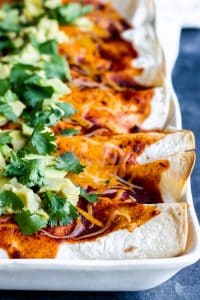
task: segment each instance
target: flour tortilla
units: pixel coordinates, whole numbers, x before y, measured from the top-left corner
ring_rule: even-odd
[[[127,0],[122,1],[118,0],[111,1],[111,2],[121,15],[133,25],[133,29],[127,30],[123,32],[122,37],[126,40],[132,43],[134,47],[138,53],[138,58],[134,59],[132,63],[133,67],[144,70],[139,76],[134,77],[135,81],[140,84],[148,87],[157,86],[163,86],[165,79],[165,62],[164,55],[154,29],[152,25],[155,21],[155,8],[153,0],[135,0],[137,1]],[[103,2],[109,2],[104,0]]]
[[[178,153],[184,152],[191,151],[195,149],[195,140],[194,135],[192,131],[186,130],[182,130],[178,131],[172,131],[168,133],[146,133],[151,137],[157,137],[159,140],[149,146],[145,147],[144,151],[137,157],[136,161],[141,164],[159,159],[165,158],[171,155]]]
[[[132,233],[124,229],[113,232],[94,241],[88,241],[74,244],[66,243],[60,245],[59,250],[56,258],[70,260],[68,259],[81,260],[85,259],[90,260],[122,260],[138,258],[165,258],[177,256],[181,254],[185,251],[186,246],[188,229],[187,210],[187,205],[183,203],[173,203],[169,204],[160,204],[156,205],[160,212],[161,213],[143,225],[137,228]]]
[[[183,200],[183,196],[185,192],[185,189],[187,181],[192,171],[194,165],[195,157],[196,156],[194,151],[190,151],[188,152],[181,153],[168,157],[168,159],[170,166],[165,173],[164,171],[163,173],[159,184],[160,191],[163,198],[165,202],[179,202]]]
[[[127,175],[130,181],[132,179],[134,184],[134,178],[140,179],[142,180],[146,178],[154,182],[158,181],[159,171],[156,170],[162,169],[162,161],[168,161],[169,167],[161,173],[161,177],[158,185],[162,198],[166,202],[176,202],[181,201],[184,193],[187,180],[191,173],[194,164],[195,158],[195,151],[190,151],[176,154],[156,162],[155,159],[154,163],[150,162],[145,164],[139,165],[128,165],[126,169],[126,177]]]
[[[154,93],[153,97],[151,101],[151,109],[150,114],[144,121],[141,125],[142,128],[146,130],[160,129],[164,128],[168,117],[170,105],[170,96],[168,90],[164,87],[157,88],[159,87],[155,88],[154,89]]]

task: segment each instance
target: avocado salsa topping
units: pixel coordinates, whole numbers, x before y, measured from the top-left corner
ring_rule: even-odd
[[[59,30],[59,25],[76,24],[81,24],[81,18],[93,9],[91,5],[85,5],[78,3],[71,3],[62,5],[61,1],[44,1],[24,0],[2,5],[0,9],[0,126],[6,128],[11,121],[17,129],[5,129],[0,131],[0,215],[12,215],[23,234],[31,235],[48,226],[61,226],[72,223],[78,217],[79,213],[76,207],[80,196],[92,204],[98,200],[98,195],[87,192],[78,186],[74,185],[71,180],[66,177],[68,173],[80,174],[85,168],[70,151],[59,156],[55,156],[57,148],[55,135],[50,128],[63,118],[69,118],[77,112],[71,103],[60,102],[59,98],[71,92],[66,83],[71,81],[69,66],[66,59],[58,53],[58,44],[69,38]],[[77,132],[72,130],[63,132],[64,135],[73,135]]]

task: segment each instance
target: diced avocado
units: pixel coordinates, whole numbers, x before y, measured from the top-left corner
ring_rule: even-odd
[[[84,31],[91,30],[93,26],[93,24],[89,19],[88,17],[81,17],[77,19],[74,21],[74,25],[75,23],[80,29]]]
[[[49,218],[49,216],[43,209],[39,209],[37,212],[37,214],[44,218],[46,220],[50,219]]]
[[[0,115],[0,126],[1,126],[5,125],[8,121],[8,119],[4,116],[1,114]]]
[[[26,140],[25,139],[22,135],[20,131],[18,130],[11,130],[10,132],[10,136],[12,139],[12,144],[15,151],[21,150],[25,145]]]
[[[60,170],[56,170],[55,168],[51,167],[47,167],[46,169],[45,167],[45,171],[44,175],[47,180],[47,181],[52,178],[53,179],[63,179],[65,177],[66,173],[66,171]]]
[[[7,64],[1,64],[0,62],[0,79],[5,79],[9,76],[10,72],[11,66]]]
[[[7,145],[1,145],[0,147],[0,151],[3,156],[3,157],[8,158],[10,156],[11,148]]]
[[[38,62],[41,58],[41,56],[38,50],[31,45],[33,44],[26,44],[28,45],[24,47],[23,50],[17,58],[19,62],[26,64],[29,64],[34,65],[38,63]]]
[[[41,0],[27,0],[23,1],[25,2],[24,14],[28,20],[32,20],[35,17],[39,16],[43,11],[43,1]]]
[[[71,180],[70,180],[66,178],[56,178],[51,177],[53,178],[46,178],[45,183],[45,187],[42,188],[41,191],[50,190],[56,192],[60,192],[66,197],[69,202],[75,206],[76,206],[79,199],[80,192],[80,188],[74,185]]]
[[[20,101],[12,101],[14,102],[9,102],[9,104],[12,108],[13,111],[18,118],[22,113],[25,107],[25,105]]]
[[[22,131],[23,135],[27,136],[31,136],[33,132],[33,128],[32,128],[26,124],[24,123],[22,123],[21,127],[22,125]]]
[[[5,168],[6,164],[5,160],[1,152],[0,153],[0,170],[3,170]]]
[[[33,193],[33,191],[25,187],[16,192],[16,194],[22,201],[23,202],[26,209],[30,210],[31,213],[33,213],[37,211],[39,207],[40,200],[39,196]]]
[[[49,155],[45,155],[33,154],[27,154],[29,155],[25,155],[24,159],[27,160],[41,160],[41,163],[44,165],[42,166],[47,166],[52,164],[54,160],[54,157]]]
[[[48,8],[53,9],[61,5],[61,0],[49,0],[45,1],[45,2],[44,6]]]
[[[53,88],[56,95],[61,96],[69,94],[72,91],[67,87],[66,83],[63,83],[60,79],[56,78],[51,78],[53,79],[43,79],[42,84],[42,86],[46,86],[47,85],[52,87]]]
[[[14,180],[10,180],[8,184],[5,184],[2,188],[5,190],[10,190],[14,192],[22,201],[26,209],[31,211],[29,212],[33,213],[35,212],[39,209],[41,201],[40,197],[36,194],[30,189],[23,185],[17,182],[16,179],[12,179]]]
[[[10,179],[4,176],[0,176],[0,187],[1,187],[8,183]]]

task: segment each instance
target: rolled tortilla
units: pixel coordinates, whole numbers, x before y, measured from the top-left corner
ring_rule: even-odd
[[[139,258],[165,258],[177,256],[181,254],[185,251],[186,246],[188,229],[187,210],[187,205],[183,203],[173,203],[169,204],[160,204],[156,205],[160,212],[158,215],[143,225],[137,228],[132,232],[125,229],[116,231],[99,238],[94,241],[83,241],[80,243],[65,243],[60,246],[57,254],[57,258],[62,259],[66,259],[81,260],[85,259],[90,260],[121,260]]]
[[[152,26],[146,23],[145,25],[128,30],[123,33],[122,37],[126,40],[132,43],[134,47],[138,53],[138,57],[132,61],[132,66],[137,69],[142,69],[141,74],[137,76],[133,79],[138,83],[144,86],[150,87],[155,86],[163,86],[165,78],[165,62],[163,52],[161,48],[157,38],[154,30]]]
[[[141,164],[144,163],[158,159],[161,159],[177,153],[190,151],[195,149],[195,142],[194,135],[192,131],[185,130],[182,130],[178,131],[174,131],[163,133],[147,133],[148,138],[157,138],[157,141],[156,141],[145,147],[144,151],[137,157],[136,161]]]
[[[168,89],[163,87],[164,88],[159,87],[161,88],[154,88],[154,94],[150,104],[151,105],[151,109],[150,114],[144,121],[141,125],[139,124],[142,128],[147,130],[160,129],[164,129],[168,117],[170,105],[170,95]]]

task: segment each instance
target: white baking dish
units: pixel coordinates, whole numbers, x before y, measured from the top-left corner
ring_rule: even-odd
[[[131,291],[148,289],[156,286],[162,283],[184,268],[196,262],[200,257],[200,233],[198,221],[194,209],[190,183],[188,182],[187,188],[184,199],[189,205],[189,235],[186,252],[182,256],[173,258],[161,259],[115,260],[110,261],[98,260],[94,261],[84,260],[79,261],[51,259],[30,259],[24,260],[4,259],[0,260],[0,289],[47,290],[90,291]],[[175,94],[170,84],[171,94],[171,104],[169,116],[166,124],[181,129],[181,114],[179,105]],[[141,0],[141,2],[147,2],[152,4],[152,1]],[[148,20],[152,22],[152,17]]]
[[[152,288],[162,283],[170,278],[180,270],[196,262],[200,257],[200,230],[197,218],[195,213],[191,191],[190,182],[188,182],[187,188],[184,199],[189,205],[189,232],[186,252],[181,256],[172,258],[160,259],[150,259],[106,261],[91,261],[87,260],[77,261],[70,261],[54,259],[22,259],[18,260],[10,259],[2,259],[0,262],[0,289],[47,290],[89,291],[131,291],[142,290]],[[168,124],[181,128],[181,117],[180,108],[174,92],[172,92],[171,113],[169,117]]]

